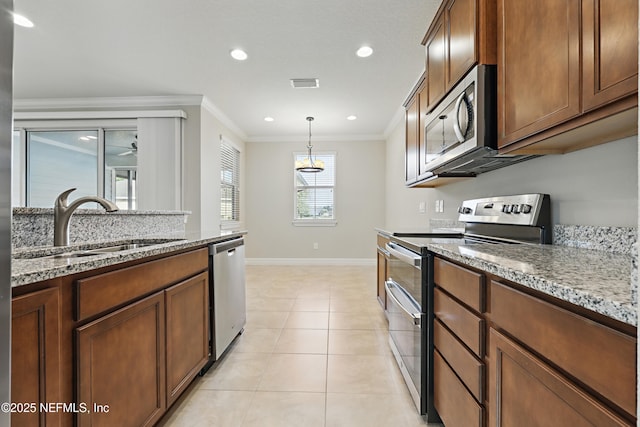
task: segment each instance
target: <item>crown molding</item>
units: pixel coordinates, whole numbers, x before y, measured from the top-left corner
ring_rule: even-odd
[[[243,141],[247,141],[249,139],[246,133],[221,110],[212,102],[205,96],[202,96],[201,103],[200,102],[201,107],[208,111],[226,127],[240,137]]]
[[[356,142],[361,141],[378,142],[384,142],[386,139],[384,135],[378,134],[330,135],[317,135],[313,134],[313,141],[326,142]],[[271,142],[299,142],[308,138],[308,135],[275,135],[273,136],[262,136],[248,137],[245,141],[258,143],[263,142],[273,143]]]
[[[178,96],[148,96],[126,97],[102,97],[80,98],[44,98],[14,99],[13,106],[15,111],[26,110],[49,109],[98,108],[141,108],[175,106],[197,106],[201,105],[203,96],[198,95],[182,95]]]

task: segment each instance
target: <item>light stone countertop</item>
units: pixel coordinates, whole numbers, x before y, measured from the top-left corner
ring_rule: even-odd
[[[157,236],[143,236],[139,238],[130,238],[89,244],[60,247],[47,246],[18,249],[13,252],[11,279],[11,286],[16,287],[67,275],[91,270],[148,257],[201,246],[237,237],[243,236],[247,231],[232,231],[218,232],[179,233],[173,234],[167,233]],[[85,250],[140,241],[154,244],[150,246],[110,253],[74,258],[43,258],[42,256],[51,255],[81,250]],[[23,258],[28,256],[37,256],[34,258]]]
[[[525,245],[477,244],[427,243],[426,247],[432,252],[530,288],[637,327],[637,286],[632,279],[632,267],[633,259],[631,255],[610,253],[594,250],[554,245]]]

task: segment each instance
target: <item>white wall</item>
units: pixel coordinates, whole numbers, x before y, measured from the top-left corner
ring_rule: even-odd
[[[563,155],[549,155],[483,174],[471,179],[431,189],[404,188],[404,125],[400,122],[387,140],[387,170],[386,175],[387,197],[387,227],[426,226],[430,218],[457,218],[457,208],[462,200],[480,197],[534,192],[551,194],[553,223],[591,225],[636,226],[638,222],[638,181],[637,177],[638,141],[636,136]],[[434,202],[439,199],[444,200],[445,213],[434,213]],[[427,214],[418,214],[419,202],[426,202]]]
[[[192,212],[187,223],[186,231],[218,231],[220,227],[220,140],[221,136],[236,146],[241,151],[240,202],[240,221],[238,228],[245,228],[244,220],[246,213],[244,196],[246,184],[244,160],[246,150],[244,142],[223,124],[207,108],[197,106],[186,108],[188,116],[185,127],[183,176],[184,182],[184,209]]]
[[[375,258],[375,227],[384,224],[385,189],[384,184],[385,156],[385,143],[381,141],[333,142],[314,142],[314,151],[336,151],[336,183],[335,204],[337,223],[336,227],[301,227],[292,225],[293,215],[293,152],[304,151],[306,143],[302,140],[296,143],[274,142],[247,142],[247,158],[246,165],[247,187],[246,206],[248,230],[246,256],[253,259],[279,259],[283,260],[318,259],[366,259],[368,263]],[[318,250],[313,250],[313,243],[318,243]]]

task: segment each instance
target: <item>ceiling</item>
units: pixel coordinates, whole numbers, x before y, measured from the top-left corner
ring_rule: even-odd
[[[14,62],[14,96],[16,100],[63,98],[203,95],[242,138],[248,141],[276,141],[306,135],[308,131],[306,116],[315,116],[312,126],[313,138],[358,139],[381,139],[398,117],[403,102],[424,69],[424,50],[420,43],[441,0],[403,0],[397,3],[386,0],[106,0],[14,0],[14,10],[33,20],[35,27],[28,29],[16,26]],[[318,78],[321,86],[316,89],[292,89],[291,78]],[[244,61],[233,60],[228,53],[234,48],[243,48],[250,56]],[[362,45],[370,45],[375,51],[369,58],[358,58],[354,52]],[[358,120],[346,121],[348,115],[356,115]],[[264,122],[264,116],[274,117],[274,122]]]

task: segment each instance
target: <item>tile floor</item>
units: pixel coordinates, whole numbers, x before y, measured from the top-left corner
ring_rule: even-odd
[[[244,333],[237,338],[228,351],[203,377],[199,377],[159,424],[164,427],[188,426],[241,427],[301,427],[377,427],[426,426],[415,408],[387,343],[387,322],[375,296],[376,268],[372,266],[246,266],[247,299],[247,323]]]

